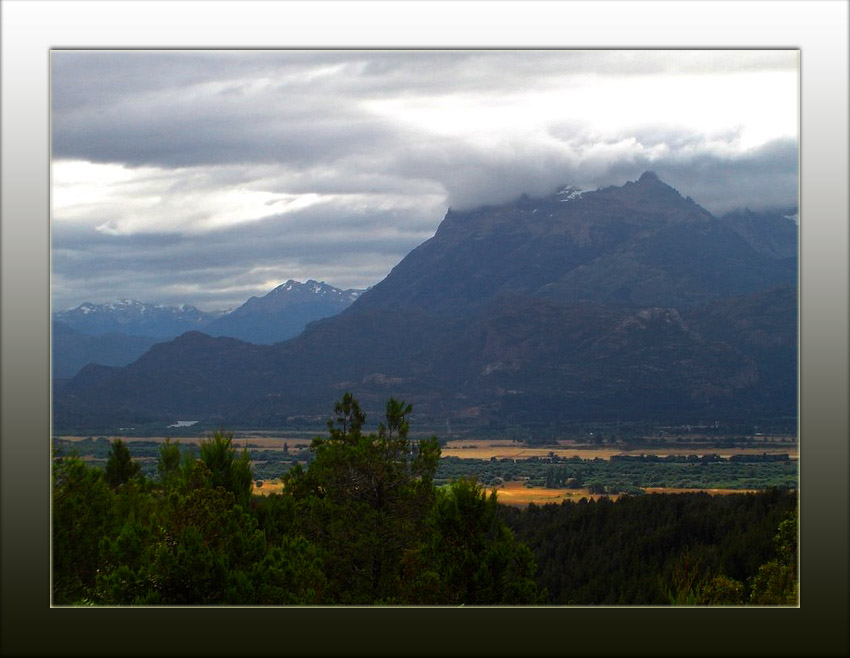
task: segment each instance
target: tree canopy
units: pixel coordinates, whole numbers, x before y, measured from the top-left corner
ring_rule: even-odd
[[[123,440],[114,440],[105,472],[71,456],[54,463],[54,602],[112,604],[382,604],[537,603],[534,559],[500,520],[498,504],[479,485],[463,481],[438,490],[433,482],[441,452],[436,436],[414,441],[408,437],[412,405],[390,397],[375,431],[365,431],[366,417],[353,395],[347,392],[335,406],[326,436],[312,440],[313,460],[283,475],[283,492],[264,497],[254,495],[250,452],[235,450],[232,434],[220,431],[201,443],[199,459],[181,455],[179,442],[164,441],[158,455],[155,481],[144,478]],[[463,573],[474,571],[472,579],[459,574],[457,559],[463,559]]]

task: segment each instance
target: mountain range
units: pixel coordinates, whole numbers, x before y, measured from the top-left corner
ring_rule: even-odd
[[[171,339],[190,330],[202,330],[210,335],[231,337],[258,344],[273,344],[296,336],[311,322],[336,314],[352,303],[363,291],[353,289],[341,290],[325,283],[310,280],[305,283],[289,280],[261,297],[253,297],[234,310],[208,313],[186,304],[175,306],[146,303],[127,299],[105,304],[84,303],[75,308],[53,313],[53,372],[55,378],[70,378],[89,362],[110,366],[124,366],[134,361],[155,343]]]
[[[279,427],[326,416],[345,390],[354,393],[366,411],[377,415],[387,397],[396,396],[414,404],[417,427],[439,430],[450,426],[550,428],[573,421],[750,421],[767,418],[796,418],[797,408],[797,230],[794,221],[776,213],[761,221],[755,213],[716,217],[647,171],[636,181],[584,193],[569,186],[541,199],[523,196],[513,202],[448,212],[433,237],[409,253],[384,280],[362,294],[341,313],[309,324],[296,338],[272,345],[258,345],[193,331],[154,346],[134,363],[118,369],[91,365],[54,390],[54,426],[71,427],[152,422],[189,418],[226,426]]]
[[[124,299],[115,302],[100,304],[84,303],[73,309],[53,313],[53,321],[62,323],[71,329],[84,335],[97,336],[116,334],[154,338],[172,338],[187,331],[203,328],[215,319],[216,314],[205,313],[190,305],[168,306],[160,304],[151,304],[129,299]]]

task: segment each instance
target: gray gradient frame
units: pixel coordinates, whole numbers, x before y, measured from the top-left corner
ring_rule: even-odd
[[[739,2],[711,2],[716,22],[691,21],[676,6],[698,3],[638,3],[649,17],[637,36],[610,11],[604,17],[575,3],[550,2],[518,8],[508,33],[489,19],[491,3],[477,3],[481,19],[465,38],[454,27],[453,3],[430,3],[427,25],[379,2],[382,32],[365,30],[359,43],[346,32],[334,42],[319,29],[339,22],[326,10],[320,22],[311,12],[304,25],[282,26],[275,39],[267,28],[251,31],[251,17],[228,26],[235,42],[220,43],[212,19],[201,12],[209,3],[197,2],[197,22],[158,36],[146,22],[128,43],[80,42],[73,28],[52,20],[49,3],[3,0],[0,9],[2,28],[2,314],[0,318],[0,506],[0,655],[237,654],[455,655],[682,654],[848,655],[848,576],[848,200],[848,4],[844,2],[757,2],[765,21],[748,26],[737,23]],[[449,609],[80,609],[50,609],[49,565],[49,275],[50,241],[48,213],[49,148],[48,71],[50,47],[157,46],[170,34],[171,46],[319,47],[336,46],[603,47],[757,47],[800,48],[802,72],[801,221],[801,604],[798,608],[764,609],[551,608]],[[570,4],[568,18],[581,29],[553,31],[547,13],[560,11]],[[164,25],[171,2],[142,3]],[[540,25],[539,43],[514,29]],[[107,3],[91,3],[88,10],[106,12]],[[19,5],[37,7],[22,20]],[[251,12],[284,3],[257,4]]]

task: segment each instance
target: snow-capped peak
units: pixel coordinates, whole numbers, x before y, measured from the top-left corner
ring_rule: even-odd
[[[310,294],[319,296],[338,295],[348,295],[354,297],[361,291],[347,290],[342,290],[328,284],[323,281],[318,281],[313,279],[309,279],[303,283],[290,279],[274,288],[272,292],[280,293],[283,292],[295,292],[305,294]]]
[[[576,199],[580,198],[584,192],[580,188],[572,186],[565,186],[559,190],[556,194],[556,196],[561,197],[559,200],[565,202]]]
[[[61,313],[68,314],[80,314],[84,315],[95,314],[121,315],[136,314],[140,315],[152,313],[163,314],[171,314],[200,313],[195,307],[185,303],[174,306],[169,306],[162,304],[152,304],[125,298],[116,301],[97,304],[85,302],[73,309]]]

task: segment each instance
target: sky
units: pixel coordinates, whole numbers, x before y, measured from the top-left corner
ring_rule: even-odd
[[[588,191],[637,179],[646,169],[717,215],[740,207],[788,209],[798,206],[799,52],[791,50],[614,50],[429,50],[220,50],[56,50],[51,53],[51,282],[53,311],[124,299],[172,305],[187,303],[206,311],[234,308],[288,280],[320,280],[341,288],[365,288],[380,282],[407,253],[433,235],[447,210],[508,201],[522,194],[545,195],[568,184]]]

